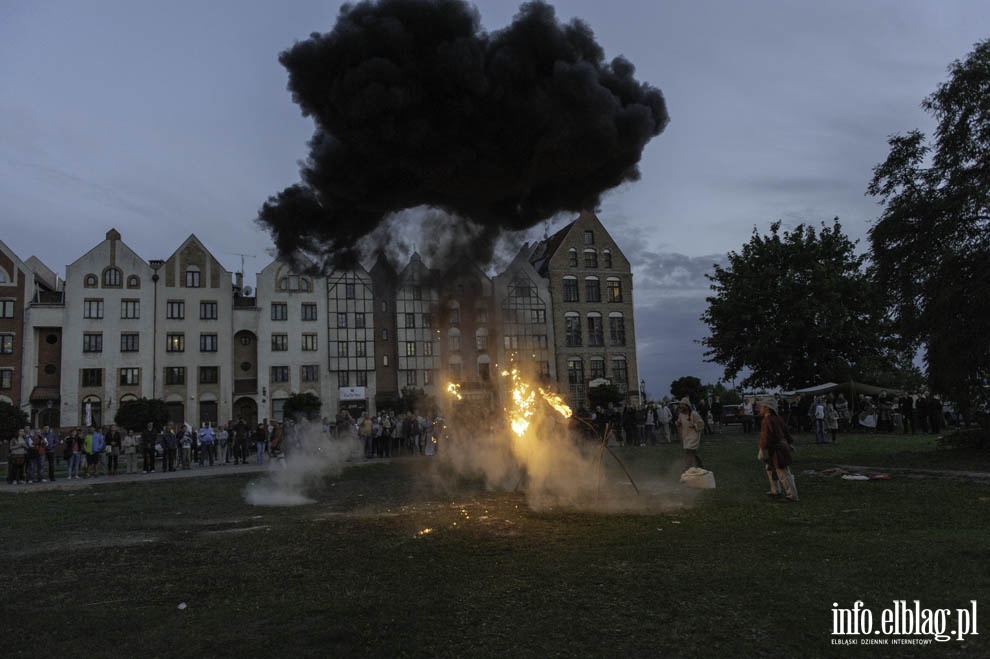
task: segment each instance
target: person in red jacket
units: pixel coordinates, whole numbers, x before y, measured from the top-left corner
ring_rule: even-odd
[[[762,418],[758,455],[757,459],[764,462],[771,486],[770,496],[779,496],[781,486],[786,493],[786,498],[780,501],[790,503],[798,501],[798,494],[794,477],[790,469],[793,458],[793,440],[785,422],[777,413],[777,404],[774,399],[768,398],[759,400],[759,407]],[[779,482],[779,486],[774,480],[775,473]]]

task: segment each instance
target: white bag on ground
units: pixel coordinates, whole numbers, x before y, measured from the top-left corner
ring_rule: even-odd
[[[701,489],[715,489],[716,486],[714,476],[711,471],[696,467],[692,467],[682,473],[679,481],[689,486]]]

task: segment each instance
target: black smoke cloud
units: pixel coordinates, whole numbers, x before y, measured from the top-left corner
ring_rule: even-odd
[[[634,66],[621,56],[607,62],[588,25],[578,20],[561,25],[552,7],[539,1],[523,4],[509,27],[490,33],[481,30],[478,10],[462,0],[384,0],[343,5],[332,32],[313,35],[280,54],[294,102],[317,124],[306,161],[300,164],[302,181],[267,199],[256,221],[272,234],[279,255],[292,261],[305,254],[327,265],[349,266],[362,256],[359,242],[395,212],[429,206],[471,225],[471,254],[486,263],[496,238],[504,231],[524,230],[558,213],[595,208],[606,190],[639,178],[638,164],[645,144],[664,129],[669,119],[661,90],[634,80]]]

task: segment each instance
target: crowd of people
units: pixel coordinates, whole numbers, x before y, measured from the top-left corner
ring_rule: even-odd
[[[282,425],[274,420],[252,425],[240,420],[215,427],[208,422],[196,430],[189,423],[179,424],[169,423],[160,428],[150,421],[143,430],[122,429],[115,425],[100,427],[93,425],[71,429],[60,434],[49,427],[20,429],[8,443],[7,484],[20,484],[54,482],[60,477],[70,480],[141,473],[171,472],[218,464],[263,464],[266,459],[283,457],[287,446],[284,441]]]

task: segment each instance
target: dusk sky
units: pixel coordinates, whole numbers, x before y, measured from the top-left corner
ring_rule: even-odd
[[[662,90],[672,120],[664,132],[647,144],[640,166],[642,178],[607,193],[597,214],[633,264],[639,367],[650,397],[668,395],[671,380],[691,374],[710,384],[722,377],[721,367],[703,362],[700,340],[708,330],[700,321],[712,266],[778,219],[787,227],[839,218],[846,233],[866,250],[866,234],[880,209],[865,193],[872,169],[886,157],[888,136],[917,128],[930,133],[932,122],[919,105],[947,77],[946,68],[990,35],[990,4],[985,0],[831,1],[814,3],[794,0],[714,1],[559,0],[551,3],[563,23],[579,17],[591,27],[608,60],[621,54],[636,66],[636,78]],[[239,270],[243,253],[248,282],[271,261],[272,239],[252,222],[265,199],[297,181],[313,125],[292,101],[278,54],[311,33],[331,31],[341,2],[194,1],[4,0],[0,10],[0,238],[23,259],[36,255],[57,273],[104,239],[107,229],[118,228],[125,242],[145,259],[165,258],[194,232],[229,270]],[[519,7],[517,2],[475,2],[487,31],[506,27]],[[557,217],[545,228],[552,232],[575,217]],[[537,227],[514,243],[543,236],[544,227]]]

